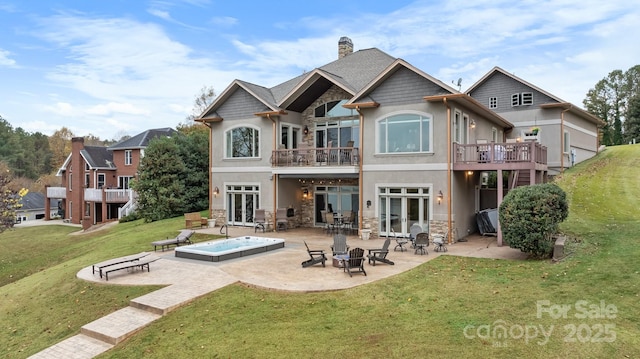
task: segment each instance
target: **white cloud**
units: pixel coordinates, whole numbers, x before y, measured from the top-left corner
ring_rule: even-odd
[[[142,115],[147,116],[151,113],[149,110],[138,108],[134,105],[130,103],[122,103],[108,102],[110,103],[93,106],[87,109],[86,113],[90,115],[103,115],[119,114],[117,113],[123,114]]]
[[[2,49],[0,49],[0,66],[4,66],[11,67],[15,66],[16,64],[15,60],[9,58],[10,53],[9,52]]]

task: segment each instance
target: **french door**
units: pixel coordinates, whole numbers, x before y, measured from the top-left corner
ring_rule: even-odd
[[[430,203],[429,188],[413,187],[381,187],[378,189],[379,231],[380,235],[387,236],[395,234],[397,236],[408,236],[411,225],[418,223],[426,231],[428,231],[430,207]]]
[[[255,185],[228,185],[226,188],[227,223],[231,225],[246,226],[252,226],[254,221],[255,210],[259,205],[259,186]]]
[[[318,226],[324,225],[325,221],[322,215],[322,211],[328,211],[336,213],[342,213],[346,211],[358,212],[358,186],[316,186],[314,190],[315,218],[315,225]]]

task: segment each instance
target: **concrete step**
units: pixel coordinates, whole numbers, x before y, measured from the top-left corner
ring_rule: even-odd
[[[196,285],[189,283],[184,285],[176,284],[161,289],[134,299],[130,301],[130,306],[159,315],[164,315],[171,311],[188,303],[202,296],[222,287],[235,282],[232,278],[223,283],[203,283]]]
[[[105,342],[109,344],[115,345],[121,342],[160,317],[160,315],[146,311],[131,307],[126,307],[99,319],[85,325],[81,329],[81,333],[85,335]]]
[[[62,358],[69,359],[90,359],[112,348],[114,346],[103,341],[92,338],[85,335],[80,334],[69,338],[44,350],[29,357],[29,359],[58,359]]]

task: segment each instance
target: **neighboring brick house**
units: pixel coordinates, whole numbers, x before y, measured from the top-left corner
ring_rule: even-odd
[[[537,142],[506,142],[515,125],[470,96],[460,92],[401,59],[394,58],[376,48],[354,51],[351,39],[344,37],[339,40],[337,60],[270,88],[238,80],[233,81],[196,120],[210,127],[211,148],[210,217],[229,225],[254,226],[255,209],[265,209],[268,224],[273,228],[279,208],[286,208],[289,227],[325,227],[325,211],[356,213],[355,227],[359,230],[368,229],[375,235],[408,235],[411,225],[417,224],[430,233],[448,233],[453,241],[476,230],[476,213],[480,208],[481,192],[487,172],[497,172],[498,189],[493,194],[499,204],[503,196],[502,172],[520,173],[529,185],[546,180],[546,148]],[[508,186],[515,186],[517,176],[511,175]],[[493,139],[494,143],[482,143],[482,139]]]
[[[537,141],[548,148],[548,160],[549,174],[557,174],[568,168],[597,154],[599,146],[599,128],[605,125],[602,120],[588,112],[572,104],[567,102],[548,92],[498,67],[495,67],[467,90],[468,94],[486,107],[495,112],[514,124],[515,128],[508,134],[508,138]],[[537,133],[533,134],[533,128],[538,129]]]
[[[52,198],[57,198],[61,200],[62,218],[76,224],[82,224],[86,228],[94,224],[117,220],[134,208],[135,202],[135,194],[129,186],[130,180],[136,177],[138,167],[150,140],[159,137],[173,135],[176,131],[170,128],[150,129],[128,139],[109,147],[93,146],[85,146],[83,137],[72,138],[72,151],[56,174],[62,178],[62,187],[47,187],[47,202]],[[48,215],[45,219],[51,219]]]

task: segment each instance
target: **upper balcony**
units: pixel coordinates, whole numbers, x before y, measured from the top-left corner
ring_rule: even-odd
[[[524,169],[547,170],[547,148],[535,141],[526,141],[524,142],[493,143],[479,144],[454,144],[454,149],[453,170],[475,171],[492,170],[519,170]]]
[[[104,193],[104,198],[106,203],[124,203],[128,202],[132,195],[132,190],[128,189],[98,189],[86,188],[84,194],[84,200],[91,202],[103,202],[103,191]]]
[[[272,151],[271,161],[272,167],[308,166],[319,166],[323,165],[332,166],[355,166],[359,164],[359,148],[355,147],[325,147],[319,148],[305,147],[290,149],[281,149]]]
[[[64,199],[66,198],[66,188],[64,187],[47,187],[46,190],[46,194],[47,198],[51,198]]]

